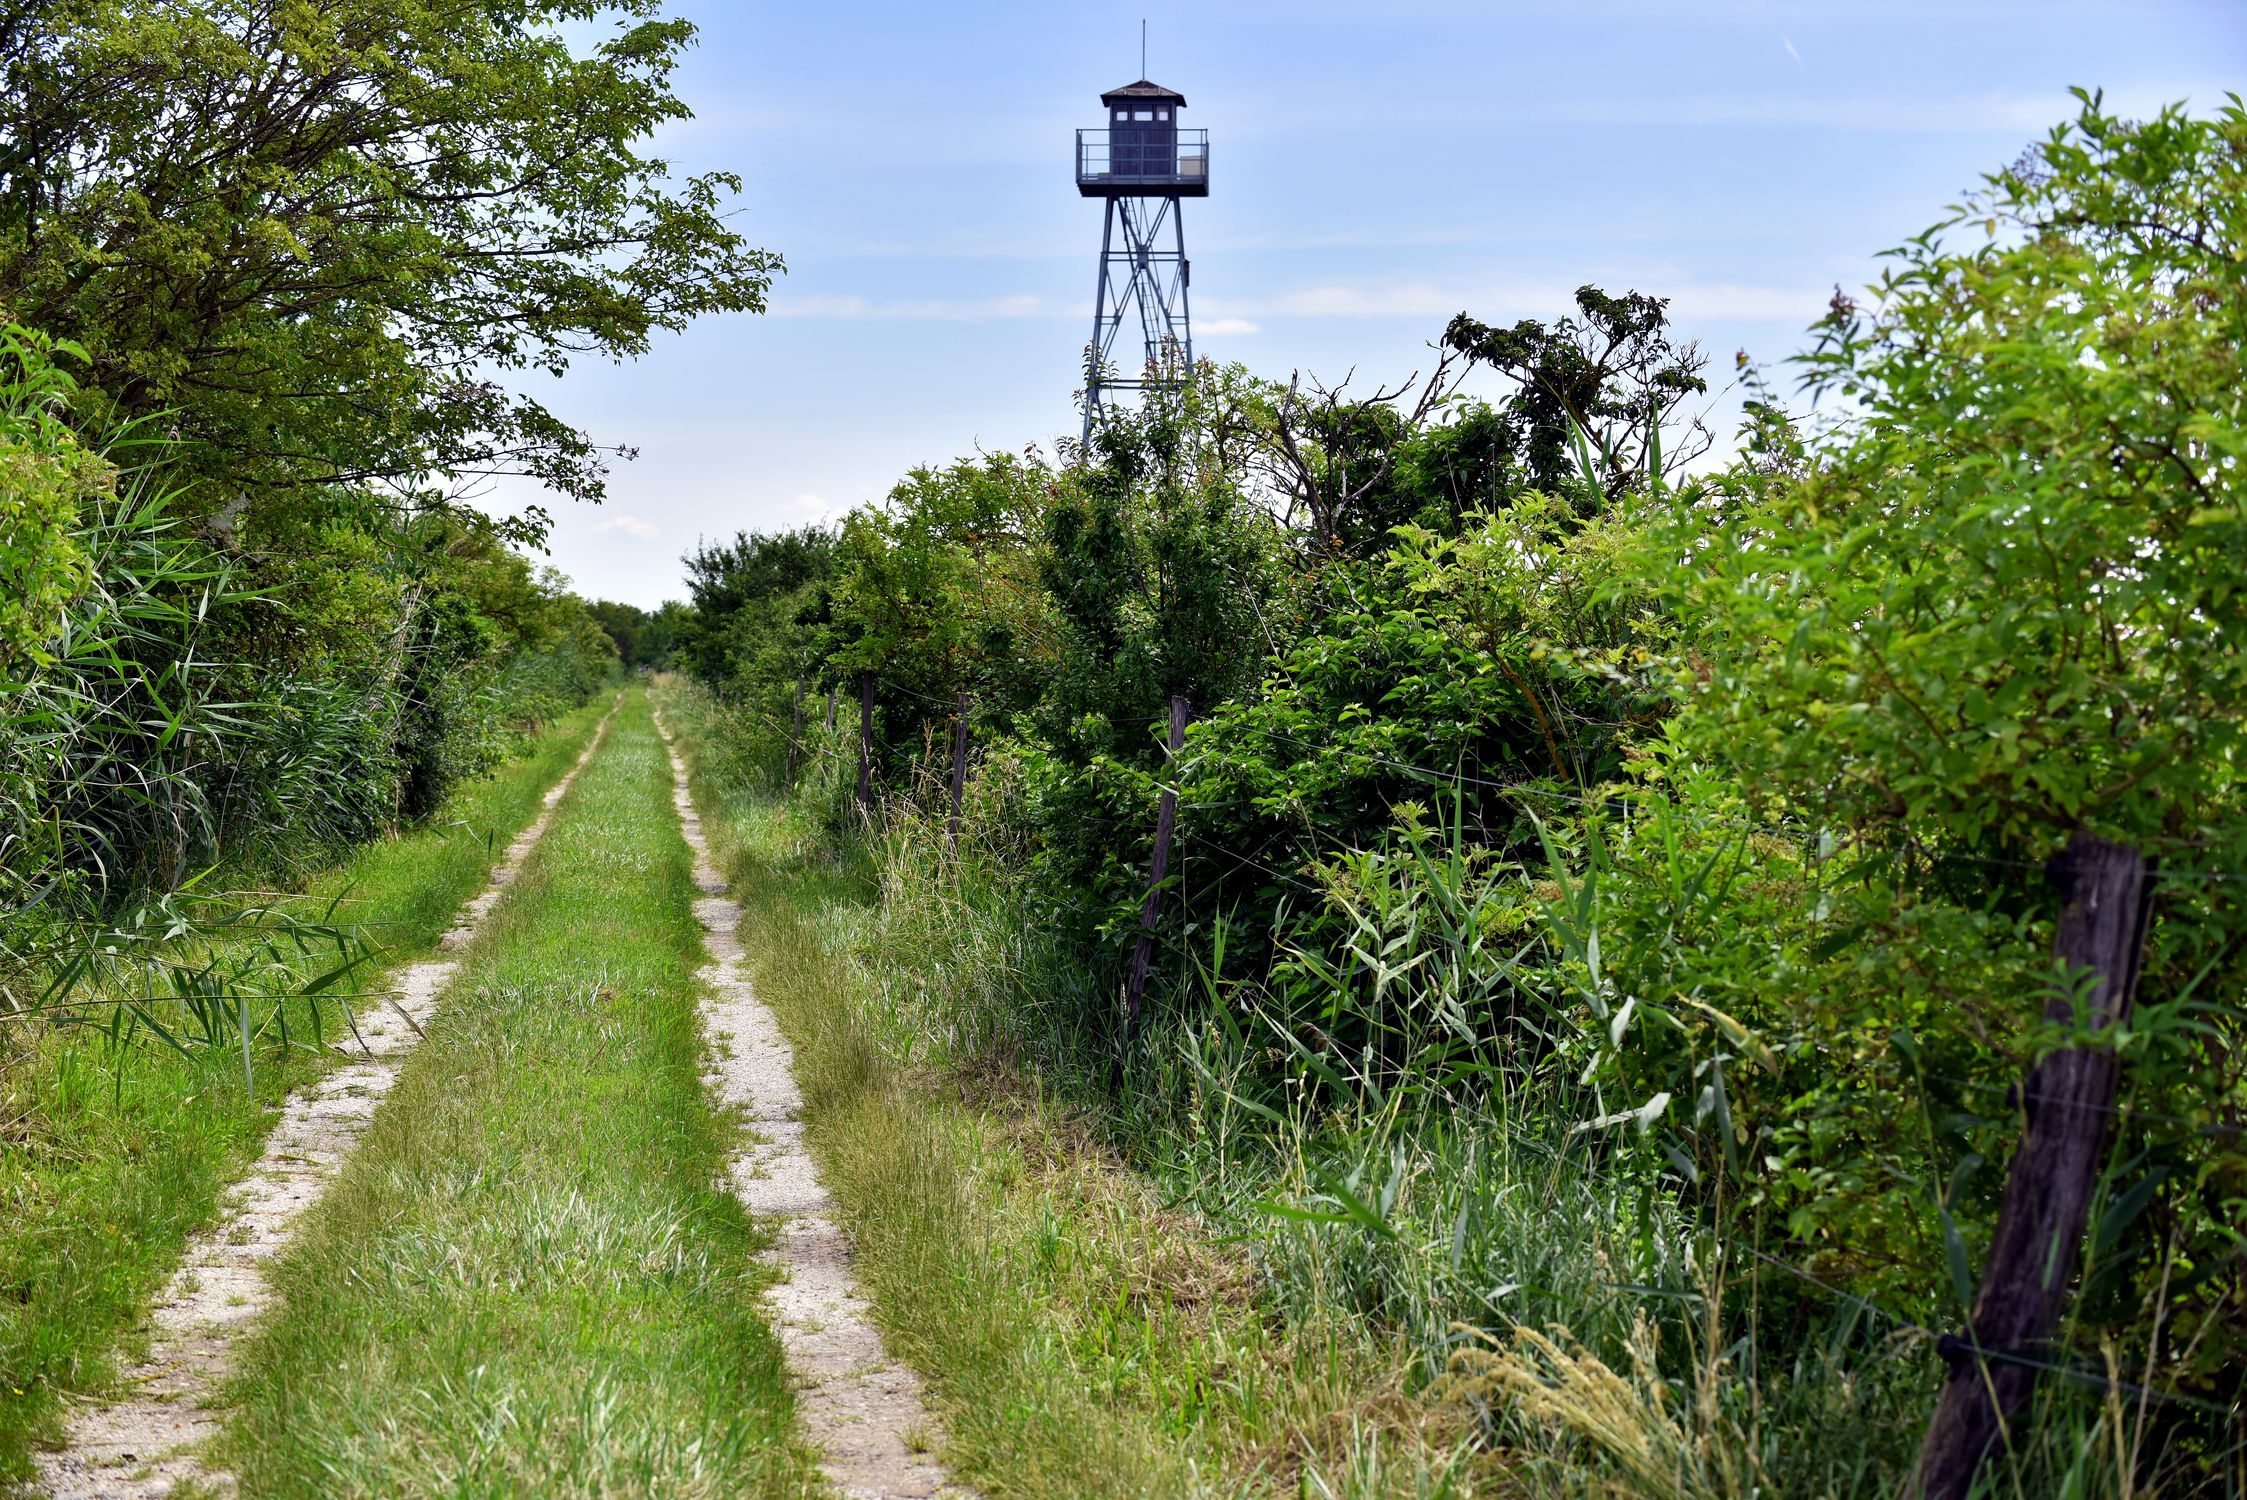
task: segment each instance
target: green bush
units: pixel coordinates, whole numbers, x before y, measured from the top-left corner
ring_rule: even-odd
[[[1742,453],[1711,474],[1680,478],[1701,362],[1654,298],[1582,290],[1572,317],[1499,329],[1455,319],[1445,346],[1517,381],[1505,401],[1461,403],[1446,381],[1357,401],[1216,369],[1102,422],[1062,465],[1003,457],[919,472],[845,526],[828,573],[724,618],[726,669],[779,786],[791,764],[840,813],[848,750],[787,758],[792,683],[871,680],[896,1048],[1024,1058],[1104,1122],[1120,1146],[1259,1252],[1298,1312],[1337,1302],[1411,1332],[1431,1391],[1479,1411],[1492,1443],[1544,1455],[1557,1493],[1887,1493],[1906,1483],[1946,1333],[1962,1327],[2023,1123],[2019,1081],[2055,1048],[2111,1044],[2124,1074],[2067,1317],[1998,1485],[2022,1494],[2221,1493],[2247,1387],[2247,974],[2243,462],[2247,455],[2247,108],[2124,123],[2087,98],[2079,117],[1900,252],[1866,308],[1838,297],[1803,368],[1840,415],[1793,421],[1754,372]],[[2125,841],[2159,867],[2134,1018],[2094,1038],[2045,1012],[2081,982],[2055,970],[2049,859],[2075,834]],[[1116,984],[1140,925],[1156,803],[1178,800],[1148,1021],[1123,1033]],[[980,760],[961,846],[948,839],[943,744],[964,689]],[[1170,694],[1197,713],[1176,761],[1160,741]]]
[[[71,427],[78,387],[62,365],[72,349],[11,327],[0,331],[0,554],[8,585],[0,645],[0,941],[20,962],[71,921],[147,894],[175,891],[221,869],[236,877],[298,874],[397,823],[427,813],[462,779],[487,769],[527,731],[583,703],[615,674],[616,650],[580,601],[510,552],[442,517],[403,521],[349,496],[302,527],[266,525],[256,562],[237,551],[241,536],[186,525],[173,511],[170,443],[141,426],[86,440]]]

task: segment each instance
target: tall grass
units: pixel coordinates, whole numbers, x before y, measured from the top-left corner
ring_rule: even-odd
[[[84,510],[71,538],[86,557],[86,581],[39,652],[0,693],[0,1066],[39,1026],[100,1030],[111,1043],[144,1041],[173,1048],[229,1046],[250,1066],[255,1043],[275,1031],[286,1046],[293,1019],[316,1041],[328,1031],[321,1011],[350,996],[370,951],[347,912],[328,911],[257,887],[293,888],[403,820],[396,698],[347,681],[281,676],[267,682],[211,655],[213,620],[226,612],[268,607],[235,569],[172,519],[158,469],[126,471],[116,492]],[[555,648],[518,657],[496,685],[463,676],[451,685],[482,703],[457,731],[427,795],[439,796],[498,765],[537,729],[585,703],[610,678],[604,658]]]
[[[1585,1024],[1518,970],[1525,944],[1566,945],[1566,888],[1450,852],[1464,842],[1409,829],[1393,845],[1300,873],[1313,890],[1259,949],[1279,955],[1256,973],[1231,973],[1223,927],[1190,934],[1164,961],[1168,981],[1139,1036],[1120,1035],[1117,954],[1088,955],[1059,938],[1052,903],[1015,845],[1014,783],[1003,753],[980,766],[957,847],[934,765],[870,827],[854,820],[835,775],[795,788],[789,838],[806,851],[838,823],[881,898],[831,918],[861,977],[852,1022],[890,1058],[972,1079],[993,1064],[1025,1067],[1152,1182],[1159,1202],[1191,1209],[1214,1237],[1247,1247],[1272,1302],[1296,1328],[1343,1316],[1401,1339],[1414,1401],[1468,1421],[1517,1486],[1539,1495],[1822,1497],[1895,1494],[1907,1479],[1940,1366],[1934,1331],[1823,1283],[1744,1186],[1682,1197],[1666,1160],[1584,1082]],[[1991,1472],[1992,1495],[2140,1496],[2161,1480],[2141,1461],[2168,1398],[2089,1376],[2046,1381],[2018,1452]],[[1119,1091],[1109,1087],[1119,1049],[1127,1062]],[[704,725],[724,757],[724,721]]]
[[[315,1041],[328,1031],[321,1009],[348,995],[368,949],[349,924],[301,903],[284,906],[223,888],[244,876],[306,873],[380,830],[389,812],[364,715],[335,684],[280,681],[257,702],[230,693],[229,670],[205,652],[213,612],[246,605],[251,595],[230,567],[173,521],[157,469],[126,471],[113,495],[96,496],[71,532],[86,561],[85,585],[0,698],[0,1064],[43,1025],[100,1030],[109,1041],[231,1048],[249,1070],[257,1040],[275,1030],[286,1045],[292,1020]]]

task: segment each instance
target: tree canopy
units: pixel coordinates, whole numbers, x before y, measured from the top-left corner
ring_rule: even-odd
[[[92,386],[123,416],[169,414],[207,488],[229,496],[313,484],[375,485],[412,497],[498,473],[528,474],[569,499],[598,500],[605,472],[601,446],[508,382],[525,371],[560,372],[578,355],[628,357],[702,313],[759,309],[780,260],[728,227],[723,203],[741,184],[727,172],[680,178],[644,145],[652,130],[688,114],[670,78],[695,29],[648,0],[524,0],[467,6],[430,0],[344,0],[322,5],[236,0],[53,0],[0,12],[0,300],[17,320],[85,347]]]

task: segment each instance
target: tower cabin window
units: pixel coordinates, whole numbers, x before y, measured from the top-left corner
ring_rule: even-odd
[[[1164,181],[1178,176],[1177,104],[1155,97],[1107,101],[1112,128],[1108,149],[1109,176],[1146,181]]]

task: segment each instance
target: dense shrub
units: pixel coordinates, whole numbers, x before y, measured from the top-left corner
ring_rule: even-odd
[[[1570,318],[1499,329],[1455,319],[1444,346],[1519,383],[1505,401],[1458,403],[1445,381],[1357,400],[1207,368],[1136,413],[1110,413],[1063,465],[1001,457],[922,472],[846,523],[827,572],[726,619],[726,674],[693,666],[760,716],[781,771],[794,682],[872,682],[890,908],[956,912],[1005,962],[926,943],[975,977],[924,981],[925,1031],[1034,1060],[1203,1207],[1259,1238],[1278,1283],[1412,1328],[1453,1398],[1486,1404],[1494,1442],[1539,1442],[1634,1493],[1884,1493],[1906,1483],[1944,1332],[1963,1325],[2024,1121],[2019,1082],[2055,1048],[2112,1046],[2124,1072],[2069,1312],[2002,1482],[2022,1493],[2224,1493],[2247,1374],[2247,1015],[2242,1012],[2243,505],[2247,111],[2121,122],[2087,98],[2081,115],[1902,252],[1865,308],[1838,296],[1803,367],[1840,415],[1792,420],[1755,375],[1741,454],[1713,473],[1683,478],[1700,356],[1671,338],[1659,300],[1584,289]],[[2055,970],[2049,860],[2074,835],[2121,840],[2159,863],[2134,1019],[2101,1034],[2046,1016],[2083,978]],[[1124,1036],[1113,994],[1139,920],[1156,799],[1179,800],[1152,1024]],[[964,854],[944,834],[941,748],[962,690],[983,760]],[[1197,717],[1175,762],[1159,740],[1168,695],[1189,696]],[[745,537],[714,572],[751,576],[771,544]],[[840,815],[847,781],[827,754],[815,785]],[[1023,953],[992,935],[1009,923],[1037,933]],[[1538,1203],[1569,1244],[1538,1245]]]

